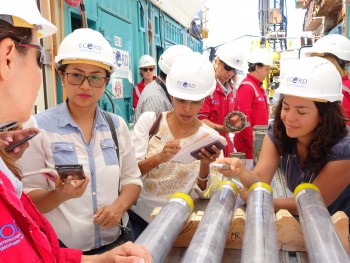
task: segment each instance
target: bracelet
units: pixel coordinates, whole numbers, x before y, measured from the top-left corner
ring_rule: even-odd
[[[201,178],[198,174],[197,178],[198,180],[204,182],[209,180],[209,178],[210,174],[208,174],[205,178]]]

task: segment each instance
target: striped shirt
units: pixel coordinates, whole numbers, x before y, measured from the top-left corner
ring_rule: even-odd
[[[93,224],[93,215],[101,207],[112,204],[118,198],[119,180],[121,185],[133,184],[141,186],[140,173],[136,160],[133,144],[126,124],[121,117],[111,114],[116,130],[119,146],[120,162],[117,157],[116,146],[111,136],[110,129],[101,109],[97,107],[93,128],[92,139],[87,143],[80,128],[74,121],[68,110],[67,104],[64,103],[32,117],[24,126],[29,127],[38,127],[41,131],[35,138],[30,141],[30,145],[18,162],[23,171],[23,179],[24,189],[27,193],[35,189],[54,190],[56,185],[38,173],[43,168],[52,168],[58,164],[82,164],[86,175],[91,179],[82,197],[66,201],[44,215],[51,222],[60,240],[68,247],[84,250],[90,250],[110,243],[117,239],[120,233],[119,226],[107,229],[101,227],[97,224]],[[127,214],[123,215],[123,223],[128,221]]]
[[[160,85],[154,80],[149,84],[145,87],[139,99],[138,104],[135,110],[135,124],[141,115],[141,114],[148,111],[159,112],[163,112],[168,111],[173,109],[173,107],[171,103],[168,98],[166,93]],[[161,80],[159,77],[157,79]]]

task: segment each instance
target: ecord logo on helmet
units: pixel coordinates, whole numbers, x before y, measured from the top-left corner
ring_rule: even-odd
[[[191,89],[195,88],[195,84],[190,84],[192,83],[179,81],[178,80],[177,85],[178,87],[186,89],[191,88]]]
[[[98,45],[95,45],[91,43],[79,43],[79,48],[82,49],[87,49],[91,50],[100,51],[102,50],[102,47]]]
[[[297,84],[305,84],[303,85],[307,84],[307,79],[300,78],[296,77],[288,77],[287,80],[287,82]]]

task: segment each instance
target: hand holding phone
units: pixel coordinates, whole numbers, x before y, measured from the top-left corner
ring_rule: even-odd
[[[55,182],[58,177],[58,175],[55,169],[51,168],[44,168],[40,170],[40,174],[45,177],[49,180]]]
[[[12,144],[5,148],[5,149],[7,152],[11,152],[13,150],[17,147],[21,146],[24,143],[28,141],[37,135],[37,133],[33,133],[28,136],[20,140],[19,141]]]
[[[19,123],[17,122],[7,122],[5,123],[1,123],[0,126],[0,132],[8,131],[16,129],[19,127]]]
[[[65,181],[68,176],[72,176],[72,180],[84,180],[85,178],[85,176],[82,165],[80,164],[75,164],[73,165],[56,165],[55,168],[62,181]]]
[[[220,150],[221,150],[225,147],[220,141],[216,141],[214,142],[209,144],[196,150],[191,152],[190,154],[195,158],[198,160],[202,159],[199,155],[200,152],[201,154],[201,149],[203,148],[211,154],[215,154],[215,152],[212,148],[213,144],[214,145]]]

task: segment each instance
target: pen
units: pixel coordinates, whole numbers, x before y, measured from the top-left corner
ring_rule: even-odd
[[[166,140],[156,135],[155,136],[156,138],[162,142],[164,143],[168,142]]]

